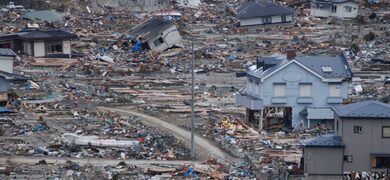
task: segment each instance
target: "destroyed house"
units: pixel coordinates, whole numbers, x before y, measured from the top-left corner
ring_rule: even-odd
[[[352,72],[344,56],[296,56],[295,51],[288,51],[287,56],[282,56],[260,57],[257,61],[257,67],[247,72],[246,86],[236,97],[236,104],[246,107],[246,121],[260,129],[278,129],[284,127],[298,127],[303,125],[307,127],[312,127],[322,123],[331,127],[334,119],[333,113],[331,107],[342,103],[348,94],[348,83],[352,77]]]
[[[37,57],[68,57],[72,54],[71,47],[71,40],[78,38],[71,33],[61,30],[49,30],[45,31],[37,30],[32,31],[20,32],[12,34],[0,34],[0,48],[10,48],[16,52],[20,52],[30,56]]]
[[[266,1],[262,1],[258,2],[253,2],[248,4],[244,7],[238,12],[237,17],[238,18],[240,22],[240,26],[250,26],[257,25],[274,24],[287,23],[291,23],[293,19],[293,13],[294,13],[293,9],[279,5]]]
[[[141,38],[142,44],[142,48],[160,52],[172,47],[180,43],[182,39],[176,26],[173,21],[170,21],[169,19],[161,17],[153,17],[138,25],[133,28],[128,34],[136,40]]]
[[[311,6],[310,10],[311,16],[322,17],[330,17],[349,18],[353,18],[357,17],[358,13],[358,4],[353,0],[314,0],[311,2]]]
[[[2,104],[8,100],[8,92],[12,87],[12,83],[17,82],[23,82],[27,79],[24,77],[13,73],[13,63],[14,59],[17,55],[10,49],[8,49],[0,48],[0,104]]]
[[[322,136],[313,139],[300,141],[303,147],[303,166],[305,174],[312,177],[319,176],[337,176],[342,177],[344,172],[386,172],[386,168],[390,168],[390,105],[375,101],[367,101],[363,102],[359,102],[346,105],[341,105],[333,107],[335,114],[335,133],[326,137]]]

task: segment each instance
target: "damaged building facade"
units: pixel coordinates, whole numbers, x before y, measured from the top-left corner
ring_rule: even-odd
[[[353,0],[312,0],[311,5],[310,12],[311,16],[322,17],[330,17],[349,18],[353,18],[357,17],[358,13],[358,4]]]
[[[247,80],[245,89],[235,97],[237,104],[246,107],[246,121],[256,125],[260,129],[271,129],[279,127],[298,127],[303,125],[306,127],[312,127],[321,122],[331,126],[333,122],[333,114],[330,108],[335,105],[341,104],[348,95],[348,83],[352,77],[352,72],[344,56],[297,56],[294,50],[288,50],[287,56],[282,56],[260,57],[257,61],[257,67],[252,71],[247,71]]]
[[[17,33],[0,35],[0,48],[10,48],[16,52],[22,52],[27,55],[35,57],[50,57],[57,56],[68,57],[72,54],[71,45],[71,41],[78,38],[71,33],[61,30],[48,30],[44,31],[38,30],[34,30],[32,31],[19,32]]]
[[[153,17],[142,23],[134,27],[128,34],[136,39],[142,38],[142,48],[147,49],[154,51],[163,51],[176,45],[180,43],[182,39],[178,30],[174,22],[166,18],[162,17]]]

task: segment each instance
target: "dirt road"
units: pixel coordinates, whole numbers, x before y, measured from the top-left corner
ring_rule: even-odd
[[[91,158],[72,158],[64,157],[44,156],[7,156],[3,157],[0,157],[0,163],[5,163],[10,162],[20,164],[18,163],[25,164],[35,164],[44,159],[47,163],[52,164],[63,164],[68,160],[75,162],[81,165],[90,164],[94,166],[100,167],[109,165],[110,166],[115,166],[122,161],[123,161],[127,164],[140,165],[161,164],[172,165],[176,165],[191,164],[198,165],[202,166],[202,164],[197,161],[170,161],[148,160],[129,160],[113,159]]]
[[[97,107],[101,110],[107,110],[113,112],[119,113],[123,115],[131,115],[140,117],[143,121],[146,124],[158,127],[166,131],[171,133],[178,138],[185,142],[185,143],[189,148],[191,145],[191,132],[188,130],[179,127],[175,125],[158,118],[150,116],[146,114],[141,113],[130,110],[126,110],[115,108],[101,107]],[[224,160],[232,161],[237,162],[237,159],[230,155],[226,153],[208,140],[198,135],[195,135],[195,151],[197,159],[202,160],[206,160],[210,154]]]

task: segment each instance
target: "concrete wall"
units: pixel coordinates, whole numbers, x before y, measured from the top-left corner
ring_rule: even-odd
[[[342,175],[343,173],[342,167],[343,163],[343,148],[321,147],[304,147],[304,155],[303,153],[304,161],[304,170],[305,174],[312,175]]]
[[[45,50],[45,43],[42,41],[35,41],[34,44],[34,57],[42,57],[46,55],[45,52],[46,48]]]
[[[63,41],[63,54],[71,54],[71,42],[69,41]]]
[[[149,47],[152,49],[150,50],[158,51],[162,51],[173,46],[174,45],[180,43],[182,39],[176,27],[174,25],[163,31],[161,36],[158,36],[148,41]],[[153,42],[161,37],[162,37],[164,41],[165,42],[156,47]]]
[[[264,23],[261,17],[256,17],[258,18],[252,18],[240,19],[240,26],[244,26],[259,25],[263,25]],[[273,16],[271,17],[272,21],[272,25],[274,23],[282,23],[282,16]],[[292,15],[286,15],[286,22],[291,22],[292,20]]]
[[[263,93],[261,97],[264,101],[264,105],[272,105],[289,106],[293,108],[292,110],[293,116],[292,123],[294,127],[298,126],[304,119],[304,116],[299,114],[302,110],[308,106],[311,107],[330,107],[338,104],[328,104],[326,98],[330,95],[329,84],[323,81],[318,77],[314,75],[310,72],[298,65],[293,63],[281,70],[264,80],[262,86],[258,86],[255,88],[261,88]],[[310,103],[298,103],[297,100],[300,94],[299,83],[306,83],[308,82],[312,83],[311,90],[311,96],[314,100]],[[274,96],[274,90],[273,83],[286,83],[285,94],[286,103],[280,104],[272,103],[272,99]],[[342,82],[340,91],[342,98],[347,98],[348,94],[348,82]],[[308,122],[304,122],[305,124]]]
[[[368,171],[376,172],[385,170],[371,169],[371,160],[370,154],[390,154],[390,138],[382,138],[382,126],[390,126],[390,118],[385,120],[381,119],[370,119],[366,120],[362,119],[344,119],[342,127],[342,134],[343,140],[345,147],[344,155],[352,155],[353,159],[352,163],[344,163],[344,171],[361,171],[370,172]],[[354,126],[362,126],[362,134],[354,133],[354,132]],[[336,119],[340,119],[340,118],[336,116]]]
[[[0,70],[3,71],[10,73],[13,73],[13,62],[14,58],[12,57],[0,56]]]
[[[336,4],[337,8],[336,12],[332,14],[331,7],[330,5],[329,9],[316,9],[314,4],[312,4],[311,9],[311,14],[312,16],[323,17],[330,17],[332,16],[346,18],[353,18],[357,17],[358,13],[358,5],[354,3],[350,2],[346,2],[348,3],[340,3]],[[352,7],[352,11],[351,12],[347,12],[345,8],[345,6],[350,6]]]

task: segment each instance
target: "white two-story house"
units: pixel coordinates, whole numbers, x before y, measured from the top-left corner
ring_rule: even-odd
[[[280,127],[298,127],[303,125],[306,127],[311,127],[320,123],[324,123],[330,127],[333,125],[334,115],[330,107],[341,104],[348,95],[348,82],[352,77],[352,73],[347,61],[343,55],[339,56],[296,56],[295,51],[288,51],[286,56],[262,57],[257,59],[257,69],[253,71],[248,71],[246,86],[236,98],[237,104],[246,107],[246,118],[247,122],[258,126],[259,129],[271,129]]]

